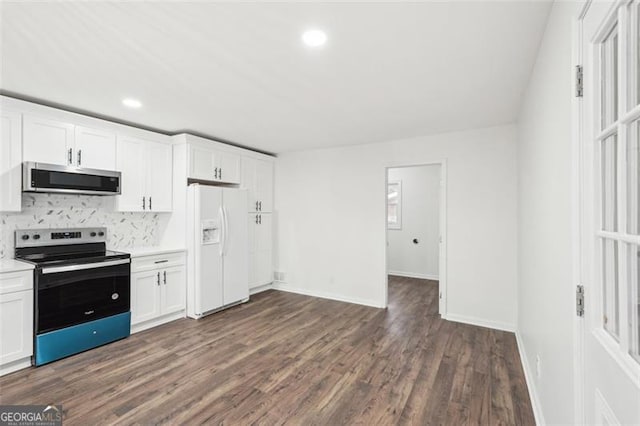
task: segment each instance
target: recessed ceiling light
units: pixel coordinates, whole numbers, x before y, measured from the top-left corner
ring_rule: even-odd
[[[310,47],[319,47],[325,44],[327,40],[327,36],[325,32],[321,30],[313,29],[315,30],[309,30],[305,31],[302,35],[302,39],[305,44]]]
[[[143,105],[142,104],[139,100],[131,98],[126,98],[122,100],[123,105],[124,105],[130,108],[139,108]]]

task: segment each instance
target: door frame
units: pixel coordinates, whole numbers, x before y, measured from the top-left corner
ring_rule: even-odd
[[[575,296],[576,286],[583,283],[584,264],[582,246],[585,222],[583,206],[585,195],[585,171],[583,166],[585,161],[584,142],[584,110],[582,98],[576,95],[576,66],[584,66],[582,22],[588,11],[592,0],[583,0],[582,8],[572,22],[572,44],[571,77],[572,85],[571,89],[572,105],[572,142],[571,146],[572,158],[572,197],[571,201],[572,215],[572,280],[569,284],[571,299],[569,300],[570,306],[575,307]],[[573,379],[574,399],[573,403],[574,419],[574,424],[585,424],[586,419],[585,404],[584,353],[585,329],[584,318],[575,314],[573,318],[573,341],[574,351]]]
[[[441,241],[439,245],[439,270],[438,272],[440,297],[439,302],[439,313],[442,318],[446,318],[447,310],[447,285],[448,281],[447,266],[447,165],[447,158],[438,160],[415,163],[409,163],[389,164],[385,166],[384,171],[384,229],[385,233],[384,260],[384,308],[388,307],[388,239],[387,216],[387,197],[388,175],[389,169],[427,166],[440,166],[439,208],[439,229]]]

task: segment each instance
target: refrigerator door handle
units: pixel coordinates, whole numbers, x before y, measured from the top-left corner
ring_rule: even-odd
[[[226,254],[227,243],[228,233],[228,225],[227,214],[226,210],[224,206],[222,206],[223,217],[224,237],[224,245],[222,251],[222,255]]]
[[[221,223],[220,227],[221,231],[222,234],[220,238],[219,249],[219,255],[223,257],[224,251],[224,246],[226,243],[226,230],[224,214],[224,210],[222,206],[220,206],[219,211],[219,216]]]

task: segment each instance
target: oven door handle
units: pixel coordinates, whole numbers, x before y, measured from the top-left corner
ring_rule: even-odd
[[[42,274],[47,274],[67,272],[107,267],[119,265],[126,264],[130,263],[130,259],[123,259],[119,260],[101,262],[85,264],[81,264],[65,266],[44,268],[42,270]]]

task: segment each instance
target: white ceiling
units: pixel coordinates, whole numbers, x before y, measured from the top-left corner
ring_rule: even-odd
[[[312,148],[367,143],[514,122],[549,12],[550,2],[470,2],[392,3],[294,3],[128,2],[2,3],[2,90],[170,132],[191,131],[274,153]],[[301,45],[301,32],[310,27],[325,29],[330,40],[324,48],[312,50]],[[138,110],[130,110],[120,104],[123,97],[139,98],[145,106]]]

